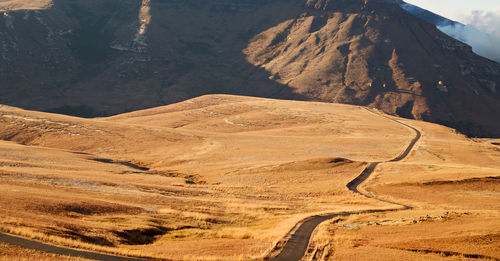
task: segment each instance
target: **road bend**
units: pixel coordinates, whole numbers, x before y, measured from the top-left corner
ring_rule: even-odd
[[[352,191],[365,197],[399,206],[398,208],[379,210],[369,210],[335,213],[310,217],[300,223],[294,233],[290,235],[288,240],[280,253],[275,258],[266,258],[266,260],[281,261],[291,261],[300,260],[304,255],[307,249],[312,234],[315,228],[321,223],[325,221],[336,217],[353,215],[404,210],[413,208],[410,206],[378,198],[362,192],[358,190],[359,185],[368,179],[380,162],[370,162],[359,176],[347,184],[347,188]],[[49,244],[4,233],[0,233],[0,242],[49,253],[95,260],[108,261],[128,261],[151,260],[153,259],[141,259],[129,257],[124,257],[65,247]],[[420,131],[413,127],[404,123],[386,116],[367,109],[369,111],[380,116],[396,122],[414,131],[416,135],[402,153],[388,162],[396,162],[405,159],[410,153],[421,136]]]
[[[293,234],[288,235],[289,239],[279,254],[273,258],[267,258],[267,260],[278,261],[298,261],[305,255],[312,234],[315,228],[321,223],[325,221],[336,217],[362,214],[398,211],[411,209],[412,207],[408,205],[379,198],[361,191],[358,188],[363,182],[367,180],[381,162],[370,162],[367,166],[362,172],[362,173],[346,185],[348,189],[355,193],[359,194],[365,197],[398,206],[398,208],[378,210],[370,210],[346,212],[335,213],[323,215],[313,216],[303,220]],[[403,152],[387,162],[397,162],[406,158],[413,149],[415,145],[421,138],[421,132],[413,127],[400,121],[367,109],[370,112],[393,121],[414,131],[415,135]]]

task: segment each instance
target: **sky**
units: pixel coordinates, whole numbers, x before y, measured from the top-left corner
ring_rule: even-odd
[[[485,11],[492,11],[500,14],[500,0],[405,0],[405,2],[410,3],[439,14],[445,17],[462,22],[462,20],[476,10]]]
[[[500,37],[500,0],[404,0],[407,2],[428,10],[453,20],[466,24],[472,24],[480,30]]]
[[[403,0],[406,2],[415,5],[433,12],[449,19],[460,22],[466,26],[446,26],[438,27],[440,30],[452,37],[470,45],[475,53],[500,63],[500,0]]]

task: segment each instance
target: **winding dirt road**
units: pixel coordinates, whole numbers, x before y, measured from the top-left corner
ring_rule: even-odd
[[[404,210],[412,207],[406,205],[377,198],[371,195],[358,191],[358,186],[366,180],[373,172],[378,164],[383,162],[371,162],[359,176],[347,184],[348,189],[365,197],[392,204],[400,206],[398,208],[378,210],[370,210],[334,213],[330,214],[311,217],[302,222],[293,234],[289,235],[289,239],[280,254],[269,260],[278,261],[292,261],[299,260],[304,256],[312,234],[315,228],[321,223],[327,220],[335,217],[351,215]],[[131,261],[146,260],[127,257],[123,257],[82,250],[75,249],[57,246],[8,234],[0,233],[0,242],[6,243],[30,249],[40,250],[40,251],[62,255],[105,261]],[[422,133],[413,127],[384,115],[379,114],[367,109],[367,110],[380,116],[396,122],[404,126],[413,130],[416,134],[404,152],[388,162],[395,162],[400,161],[406,158],[420,138]]]
[[[25,248],[32,249],[54,254],[63,255],[88,259],[107,261],[134,261],[143,260],[145,259],[140,259],[103,254],[95,252],[75,249],[57,246],[36,241],[23,238],[20,237],[2,233],[0,233],[0,241],[6,243],[13,245],[19,246]]]
[[[359,176],[347,184],[347,188],[352,191],[365,197],[392,204],[399,206],[398,208],[390,209],[347,212],[334,213],[325,215],[315,216],[308,218],[302,222],[292,235],[288,235],[289,239],[286,243],[281,252],[275,257],[267,260],[278,261],[298,261],[305,255],[311,236],[315,228],[321,223],[329,219],[341,216],[345,216],[361,214],[397,211],[411,209],[412,207],[407,205],[378,198],[362,192],[357,189],[359,185],[368,179],[378,165],[384,162],[370,162]],[[379,116],[384,117],[400,124],[414,131],[415,132],[415,136],[404,151],[400,155],[387,162],[395,162],[403,160],[407,157],[421,137],[420,131],[413,127],[404,123],[386,116],[367,109],[369,111]]]

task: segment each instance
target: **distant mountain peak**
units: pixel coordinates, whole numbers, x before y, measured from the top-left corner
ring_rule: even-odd
[[[456,23],[400,1],[372,0],[174,0],[166,1],[59,0],[48,9],[11,11],[0,21],[0,103],[32,109],[87,116],[101,116],[169,104],[206,94],[217,93],[355,104],[376,107],[388,113],[446,124],[471,135],[491,136],[500,134],[500,90],[500,65],[473,54],[471,47],[441,33],[435,26]]]
[[[458,24],[458,22],[449,19],[422,8],[419,7],[412,4],[407,3],[401,0],[397,0],[396,2],[405,10],[410,13],[428,22],[437,26],[448,26]]]

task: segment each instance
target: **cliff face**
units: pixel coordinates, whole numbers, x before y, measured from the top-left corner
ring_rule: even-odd
[[[269,73],[248,63],[242,53],[252,36],[267,27],[279,23],[285,16],[271,17],[275,10],[264,8],[269,0],[240,0],[236,1],[220,0],[207,1],[195,0],[144,1],[138,0],[55,0],[50,8],[39,10],[21,10],[0,12],[0,103],[32,109],[59,112],[83,116],[107,115],[172,103],[208,93],[227,93],[275,97],[274,93],[281,93],[279,97],[303,99],[280,84],[268,79]],[[288,6],[283,3],[272,3],[271,6]]]
[[[0,18],[0,103],[35,109],[87,116],[111,114],[171,103],[209,93],[223,93],[293,99],[301,99],[369,105],[401,116],[444,123],[472,135],[500,135],[500,93],[500,65],[473,54],[470,47],[448,37],[426,22],[412,16],[400,8],[397,1],[372,0],[170,0],[58,0],[49,8],[41,10],[23,10],[3,12]]]
[[[101,72],[108,62],[117,54],[111,47],[116,40],[132,42],[138,23],[138,12],[140,1],[54,1],[53,6],[40,10],[21,10],[0,12],[0,103],[9,104],[33,109],[46,110],[62,105],[68,105],[79,104],[79,98],[69,96],[68,91],[79,83],[90,80]],[[89,90],[88,96],[101,96],[102,93],[91,93],[95,90]]]
[[[263,32],[258,41],[252,42],[245,51],[252,63],[272,73],[274,79],[293,88],[299,93],[316,100],[366,105],[379,108],[387,112],[410,118],[428,120],[454,126],[471,135],[498,133],[499,127],[494,118],[500,115],[499,91],[497,86],[500,82],[500,68],[499,64],[474,55],[470,47],[443,34],[433,26],[401,10],[398,4],[393,4],[386,1],[339,1],[309,0],[306,5],[312,9],[306,15],[288,20]]]

